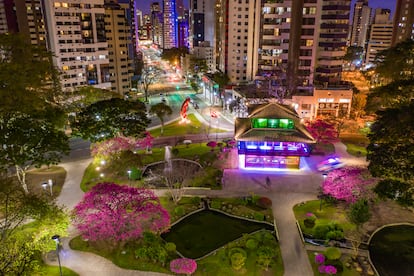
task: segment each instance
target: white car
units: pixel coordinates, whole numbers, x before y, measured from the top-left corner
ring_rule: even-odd
[[[318,171],[325,172],[326,172],[343,167],[344,165],[345,164],[340,161],[339,157],[329,157],[329,158],[319,163],[317,166]]]

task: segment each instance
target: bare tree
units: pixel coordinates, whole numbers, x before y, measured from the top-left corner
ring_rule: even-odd
[[[188,186],[189,181],[196,175],[196,172],[201,168],[196,164],[188,161],[180,160],[166,160],[166,166],[162,174],[164,179],[165,184],[170,192],[172,199],[175,204],[178,203],[185,193],[185,189],[184,188]]]
[[[353,259],[356,259],[358,255],[359,251],[359,248],[362,242],[362,236],[361,232],[357,229],[349,231],[346,238],[350,241],[352,245],[353,255]]]
[[[145,101],[148,102],[148,92],[150,85],[151,85],[156,81],[158,76],[160,75],[161,71],[159,68],[155,67],[145,67],[142,71],[141,77],[141,81],[142,87],[144,91],[145,97]]]

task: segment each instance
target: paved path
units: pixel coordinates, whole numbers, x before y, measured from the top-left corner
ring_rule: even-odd
[[[296,226],[296,222],[292,208],[298,203],[315,199],[322,180],[321,174],[312,172],[311,168],[315,166],[315,162],[310,159],[306,159],[305,169],[300,171],[278,172],[262,172],[231,170],[226,170],[224,174],[225,182],[222,190],[189,189],[186,195],[197,195],[230,197],[248,195],[252,193],[259,195],[264,195],[272,199],[273,205],[273,212],[276,220],[285,272],[285,276],[302,276],[313,275],[312,269],[307,256],[306,249],[302,242]],[[69,237],[62,239],[64,248],[61,254],[62,265],[70,268],[82,276],[99,274],[103,276],[134,275],[164,275],[159,273],[125,270],[118,267],[104,258],[90,253],[71,250],[67,242],[78,234],[71,228],[69,232]],[[83,193],[80,189],[79,184],[83,176],[84,170],[92,159],[87,159],[79,161],[61,164],[67,171],[67,176],[61,194],[57,199],[58,203],[64,205],[71,210],[82,197]],[[364,160],[353,158],[346,153],[344,145],[336,142],[335,147],[337,154],[347,160],[346,164],[364,164]],[[165,194],[164,190],[155,190],[158,196]],[[52,264],[57,265],[56,260],[47,260]],[[271,180],[267,185],[266,177]]]

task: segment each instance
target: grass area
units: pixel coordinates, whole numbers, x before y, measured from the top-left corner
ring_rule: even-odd
[[[365,136],[367,135],[359,134],[355,134],[353,135],[344,135],[340,137],[342,143],[346,145],[348,153],[354,156],[360,157],[361,156],[366,156],[367,152],[366,148],[369,143],[369,139]]]
[[[240,237],[246,233],[250,233],[262,229],[272,230],[273,226],[263,224],[249,221],[228,216],[216,211],[208,210],[203,210],[184,219],[177,224],[171,227],[170,231],[163,235],[163,237],[166,241],[175,243],[178,251],[186,257],[195,259],[199,258],[216,249]]]
[[[176,204],[168,197],[159,197],[161,204],[168,212],[170,214],[171,222],[177,221],[180,218],[198,209],[200,209],[201,199],[202,198],[196,197],[184,197]]]
[[[94,160],[85,170],[80,186],[82,190],[86,192],[99,182],[113,182],[121,184],[128,184],[139,187],[143,185],[142,181],[129,181],[127,171],[133,168],[141,168],[148,164],[164,160],[165,156],[165,147],[153,148],[151,154],[147,154],[142,150],[134,154],[131,151],[111,160],[106,160],[106,164],[104,166],[100,164],[99,160]],[[217,170],[209,166],[217,160],[218,149],[211,151],[210,147],[206,146],[206,143],[198,143],[196,144],[185,145],[181,144],[174,147],[172,153],[175,153],[172,158],[181,158],[193,160],[199,162],[204,168],[204,175],[198,176],[194,184],[197,185],[206,185],[213,187],[217,184],[215,179],[217,176]]]
[[[44,182],[48,182],[48,179],[52,179],[53,183],[52,188],[53,196],[51,197],[55,198],[59,195],[63,186],[66,176],[66,172],[63,167],[55,166],[48,167],[43,167],[38,169],[34,169],[27,172],[26,178],[26,182],[29,190],[37,194],[48,193],[46,194],[50,195],[50,189],[48,186],[46,191],[44,190],[41,184]]]
[[[136,270],[145,271],[149,271],[165,273],[171,273],[167,267],[163,267],[156,263],[150,262],[146,262],[140,261],[136,259],[134,251],[139,246],[135,245],[130,245],[123,249],[119,249],[111,250],[100,247],[99,248],[92,246],[88,241],[84,241],[79,235],[71,240],[69,244],[72,249],[82,251],[90,252],[103,257],[111,261],[116,265],[122,268]]]
[[[304,220],[307,216],[306,213],[313,213],[316,217],[316,222],[315,226],[320,225],[328,224],[332,222],[335,222],[341,225],[344,231],[344,232],[355,229],[356,226],[349,221],[347,216],[347,212],[345,206],[335,205],[322,201],[322,207],[320,211],[320,200],[313,200],[294,206],[293,210],[296,218],[300,225],[303,233],[311,236],[313,228],[307,228],[304,224]]]
[[[43,264],[43,266],[41,266],[39,273],[34,275],[42,276],[40,275],[54,276],[58,276],[60,275],[60,271],[58,266],[50,266]],[[79,274],[67,268],[62,266],[62,275],[67,276],[78,276]]]
[[[153,137],[166,136],[182,136],[190,134],[205,134],[207,138],[208,134],[220,132],[226,132],[228,131],[218,128],[214,128],[208,125],[206,125],[199,121],[194,114],[188,114],[188,118],[190,121],[190,123],[180,123],[180,120],[177,120],[171,123],[165,125],[163,129],[163,133],[161,136],[161,128],[157,128],[149,131]]]
[[[196,276],[201,276],[206,275],[210,276],[215,275],[237,276],[241,275],[252,276],[265,276],[269,275],[276,276],[282,276],[284,273],[284,268],[279,246],[273,236],[266,240],[263,239],[264,233],[263,231],[249,235],[246,235],[242,238],[236,241],[230,243],[216,252],[216,253],[197,261],[198,268],[194,274]],[[246,248],[246,239],[254,239],[275,249],[276,257],[272,259],[271,263],[267,271],[257,265],[258,258],[257,255],[257,250],[251,250]],[[244,267],[239,270],[236,270],[232,268],[229,256],[230,249],[235,247],[242,248],[247,252],[247,258]]]

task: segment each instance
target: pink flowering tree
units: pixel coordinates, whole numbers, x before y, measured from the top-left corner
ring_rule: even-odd
[[[330,172],[329,173],[322,185],[322,190],[325,195],[329,195],[336,199],[344,201],[348,203],[354,203],[359,199],[364,197],[371,196],[371,189],[377,180],[371,177],[369,173],[366,169],[359,167],[345,167],[343,168],[337,169]]]
[[[312,136],[316,139],[317,143],[332,143],[337,141],[338,139],[337,131],[334,124],[332,124],[320,119],[316,119],[316,120],[308,122],[306,125],[307,130],[311,133]]]
[[[137,142],[136,138],[130,137],[120,136],[116,137],[92,144],[91,155],[94,157],[106,159],[111,159],[114,155],[118,155],[123,151],[132,151],[135,149]]]
[[[170,270],[175,273],[179,274],[183,274],[190,275],[195,272],[197,268],[197,264],[194,260],[186,258],[180,258],[178,259],[172,260],[170,263]]]
[[[144,138],[137,140],[136,145],[137,148],[145,148],[145,149],[147,153],[151,153],[151,151],[153,144],[154,138],[148,131],[144,133]]]
[[[159,200],[151,190],[118,185],[114,183],[100,183],[92,188],[75,207],[73,211],[74,224],[83,238],[96,243],[96,245],[102,244],[113,248],[124,246],[127,242],[136,240],[141,238],[144,232],[150,232],[157,234],[164,232],[170,227],[170,217],[168,213],[161,205]]]

